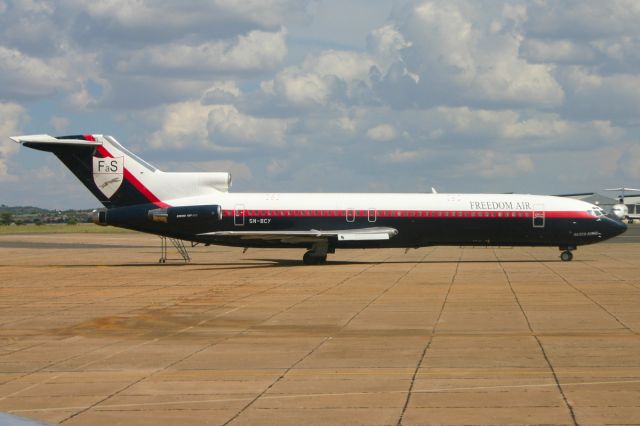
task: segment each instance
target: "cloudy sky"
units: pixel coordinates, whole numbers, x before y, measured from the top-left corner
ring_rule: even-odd
[[[165,171],[232,171],[235,191],[344,191],[425,192],[434,186],[442,192],[518,192],[547,194],[599,190],[613,185],[640,186],[640,2],[636,0],[429,1],[337,0],[216,0],[179,2],[168,0],[39,1],[35,0],[0,1],[0,203],[55,208],[97,206],[97,202],[52,155],[21,148],[5,138],[14,134],[44,133],[55,134],[107,133]]]

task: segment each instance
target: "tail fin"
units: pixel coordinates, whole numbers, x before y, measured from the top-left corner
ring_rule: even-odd
[[[106,208],[152,203],[160,207],[168,207],[148,188],[147,183],[153,180],[153,176],[160,171],[131,153],[123,147],[112,137],[100,135],[79,135],[56,137],[45,135],[12,136],[11,139],[33,149],[50,152],[57,156]]]
[[[86,134],[80,135],[54,137],[47,135],[32,135],[11,137],[12,140],[30,148],[50,152],[57,156],[106,208],[148,204],[163,208],[169,207],[172,200],[191,197],[205,197],[207,202],[221,192],[227,192],[231,184],[231,175],[227,173],[166,173],[159,170],[126,149],[110,136]]]

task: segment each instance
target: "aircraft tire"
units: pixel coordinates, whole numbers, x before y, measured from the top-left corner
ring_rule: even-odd
[[[560,257],[562,261],[570,261],[573,259],[573,255],[570,250],[569,252],[568,250],[562,252]]]
[[[315,256],[312,251],[309,251],[304,254],[303,259],[303,263],[306,265],[315,265],[325,263],[326,261],[327,256],[326,255],[322,256]]]

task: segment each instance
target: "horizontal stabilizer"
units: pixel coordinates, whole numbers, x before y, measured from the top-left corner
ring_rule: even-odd
[[[46,134],[40,134],[38,135],[11,136],[10,139],[18,143],[29,145],[59,145],[92,146],[99,146],[103,143],[94,140],[74,139],[59,139]]]

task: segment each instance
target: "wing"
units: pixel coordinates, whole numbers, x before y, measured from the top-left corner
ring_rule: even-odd
[[[313,242],[325,239],[334,238],[340,241],[364,241],[387,240],[399,233],[396,229],[388,227],[371,227],[365,228],[342,230],[317,230],[313,229],[309,230],[289,231],[285,230],[281,231],[221,231],[198,234],[203,236],[239,238],[245,240],[277,240],[283,242],[295,243],[304,242]]]

